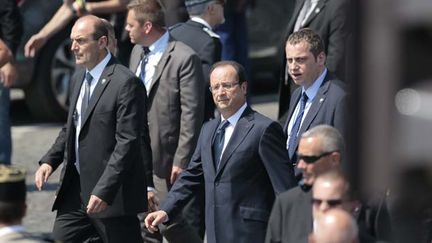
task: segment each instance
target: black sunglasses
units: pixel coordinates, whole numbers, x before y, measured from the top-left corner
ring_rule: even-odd
[[[329,207],[335,207],[341,205],[343,201],[342,199],[338,199],[324,200],[315,198],[314,197],[311,201],[313,205],[318,206],[319,206],[324,202],[326,202]]]
[[[316,156],[310,156],[302,155],[297,153],[297,165],[299,161],[302,160],[306,163],[309,164],[315,163],[315,162],[323,157],[327,156],[336,151],[332,151],[330,152],[326,152]]]

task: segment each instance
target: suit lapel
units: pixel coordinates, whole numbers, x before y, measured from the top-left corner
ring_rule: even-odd
[[[130,70],[135,74],[137,70],[140,60],[141,62],[141,57],[143,50],[141,45],[135,45],[133,50],[132,51],[130,62]]]
[[[313,19],[322,11],[325,6],[326,2],[326,0],[319,0],[317,4],[311,13],[308,17],[303,26],[301,27],[308,26]]]
[[[224,169],[229,159],[230,159],[234,152],[244,139],[249,132],[253,126],[253,123],[250,121],[253,120],[253,112],[251,108],[247,107],[240,118],[235,127],[232,135],[222,155],[219,167],[219,171],[218,169],[216,176],[219,176]]]
[[[299,134],[301,134],[305,131],[310,127],[310,125],[318,113],[324,102],[325,101],[327,92],[329,88],[330,82],[328,81],[329,75],[327,74],[325,79],[313,101],[309,110],[306,115],[306,116],[303,121],[299,131]]]
[[[82,84],[84,80],[85,69],[79,69],[79,70],[76,76],[75,75],[76,79],[73,83],[74,85],[72,88],[72,90],[70,98],[70,102],[69,107],[70,107],[69,112],[69,117],[72,118],[76,108],[76,104],[79,96]]]
[[[289,35],[293,32],[294,26],[296,22],[301,9],[302,9],[303,5],[305,0],[298,0],[292,15],[294,17],[295,15],[295,18],[291,18],[290,22],[288,23],[288,27],[285,40],[287,39]]]
[[[167,48],[163,54],[156,68],[155,73],[152,79],[148,93],[149,93],[153,90],[152,89],[157,82],[159,82],[160,77],[169,59],[170,59],[171,53],[174,50],[175,46],[174,40],[170,37]]]
[[[115,65],[114,60],[112,57],[111,59],[105,68],[99,80],[98,81],[89,101],[89,104],[84,115],[82,119],[81,126],[82,127],[84,127],[88,119],[91,112],[92,112],[100,98],[103,93],[103,92],[108,85],[111,80],[111,76],[114,71]]]
[[[214,158],[213,153],[213,149],[212,151],[214,140],[215,134],[219,124],[220,124],[220,115],[219,118],[213,120],[208,123],[208,129],[206,130],[210,131],[207,133],[208,137],[203,141],[211,141],[211,143],[206,142],[205,144],[211,146],[204,146],[203,153],[203,154],[208,155],[209,155],[207,160],[201,160],[204,161],[209,161],[209,162],[208,166],[212,169],[210,170],[211,174],[211,178],[214,178],[216,173]]]
[[[293,96],[290,102],[290,106],[288,111],[288,115],[285,123],[283,129],[284,133],[287,134],[288,130],[288,125],[291,119],[298,102],[300,98],[301,94],[301,88],[298,88],[298,89],[294,91]]]

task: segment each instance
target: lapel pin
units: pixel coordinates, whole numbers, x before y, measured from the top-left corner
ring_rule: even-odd
[[[315,11],[316,15],[317,14],[320,12],[320,8],[316,8]]]
[[[102,85],[103,84],[107,81],[106,80],[105,78],[101,80]]]
[[[322,103],[324,100],[324,98],[320,98],[319,102]]]

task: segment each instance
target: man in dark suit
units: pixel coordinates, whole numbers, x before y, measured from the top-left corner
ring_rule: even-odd
[[[136,44],[131,54],[130,69],[141,78],[146,87],[149,102],[148,109],[148,115],[153,162],[155,188],[160,204],[164,201],[167,193],[176,179],[189,162],[194,150],[203,121],[204,111],[204,90],[205,82],[202,72],[200,59],[191,48],[181,42],[174,40],[166,30],[164,22],[164,12],[157,0],[134,0],[129,3],[126,29],[129,33],[132,43]],[[196,217],[189,217],[189,223]],[[194,213],[189,209],[187,213]],[[180,223],[180,227],[186,224]]]
[[[157,231],[158,225],[175,216],[187,200],[201,187],[205,187],[207,243],[244,243],[263,242],[268,218],[272,204],[276,195],[290,188],[294,185],[293,171],[288,159],[284,145],[285,139],[279,124],[252,110],[246,103],[247,84],[244,68],[239,64],[232,61],[223,61],[215,64],[210,72],[210,83],[214,101],[221,115],[220,117],[205,123],[201,131],[197,147],[188,168],[183,172],[178,180],[174,185],[160,211],[149,214],[145,220],[146,225],[150,231]]]
[[[344,136],[347,119],[346,105],[347,95],[342,82],[335,79],[325,66],[326,56],[322,40],[318,34],[309,29],[302,29],[290,35],[286,44],[286,55],[288,71],[294,82],[301,87],[295,90],[291,98],[290,105],[283,128],[288,137],[287,142],[287,148],[290,159],[294,164],[296,161],[296,152],[298,145],[298,136],[308,129],[320,124],[326,124],[336,127]]]
[[[345,58],[347,37],[349,32],[348,21],[349,0],[296,0],[293,12],[286,31],[285,40],[293,33],[302,28],[309,28],[315,31],[322,39],[324,43],[324,50],[327,55],[326,64],[327,68],[339,78],[344,79],[345,67]],[[281,81],[279,88],[279,117],[282,117],[286,112],[290,104],[290,93],[292,92],[293,80],[289,77],[286,59],[282,61]]]
[[[312,231],[312,206],[311,202],[312,198],[310,190],[318,175],[335,168],[339,168],[344,148],[343,139],[339,132],[333,127],[326,125],[319,125],[302,134],[298,151],[298,161],[297,166],[301,171],[303,175],[303,180],[301,185],[279,195],[276,199],[269,220],[265,243],[289,243],[294,242],[298,243],[307,242],[308,236]]]
[[[211,0],[187,0],[185,3],[191,19],[184,23],[177,24],[170,28],[169,32],[174,39],[181,41],[192,48],[197,54],[200,57],[204,76],[206,80],[205,109],[205,113],[204,118],[206,121],[214,118],[214,113],[215,107],[211,93],[208,89],[209,85],[209,72],[212,65],[221,59],[221,44],[219,36],[213,32],[213,28],[224,22],[224,12],[223,10],[224,0],[215,1]]]
[[[112,55],[107,51],[108,33],[104,23],[96,16],[88,15],[77,20],[71,31],[71,49],[75,56],[76,64],[83,66],[71,79],[71,102],[67,122],[59,134],[53,146],[39,162],[40,166],[35,175],[36,186],[40,190],[54,170],[65,160],[65,164],[62,171],[61,182],[53,207],[57,212],[53,233],[55,239],[64,242],[83,242],[91,239],[97,242],[142,242],[140,234],[140,226],[137,213],[147,211],[146,165],[151,164],[151,153],[147,126],[145,89],[140,80],[124,66],[120,65]]]

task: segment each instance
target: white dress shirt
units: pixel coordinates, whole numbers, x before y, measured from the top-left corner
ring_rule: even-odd
[[[311,106],[313,101],[319,90],[322,84],[327,73],[327,69],[325,69],[319,77],[314,82],[309,88],[305,90],[303,86],[302,89],[302,93],[304,92],[308,95],[308,99],[306,103],[303,115],[301,120],[300,127],[301,128],[303,122]],[[288,137],[286,143],[286,147],[288,150],[291,133],[292,129],[299,112],[300,112],[301,96],[292,115],[289,122],[287,132]]]
[[[149,94],[151,83],[152,85],[153,78],[159,62],[168,45],[169,39],[169,35],[167,30],[157,41],[156,41],[151,45],[148,47],[150,51],[148,55],[148,60],[146,65],[145,66],[145,80],[142,80],[146,88],[147,94]],[[143,60],[141,60],[138,65],[138,67],[135,73],[137,77],[140,77],[141,71],[141,64]]]
[[[234,130],[237,123],[247,106],[247,103],[244,103],[242,107],[235,113],[230,117],[227,119],[225,119],[221,114],[221,125],[224,120],[228,120],[229,121],[229,125],[225,128],[224,142],[223,147],[221,154],[221,158],[227,145],[229,141],[230,140]]]
[[[85,89],[85,79],[82,83],[79,96],[77,101],[75,110],[74,115],[75,124],[76,128],[75,139],[75,165],[79,174],[80,171],[79,166],[79,137],[81,126],[81,120],[82,116],[81,112],[82,100],[84,95]],[[89,101],[95,88],[101,76],[103,71],[111,58],[111,54],[108,52],[104,59],[100,62],[90,71],[86,69],[86,72],[89,72],[93,78],[90,84]]]

